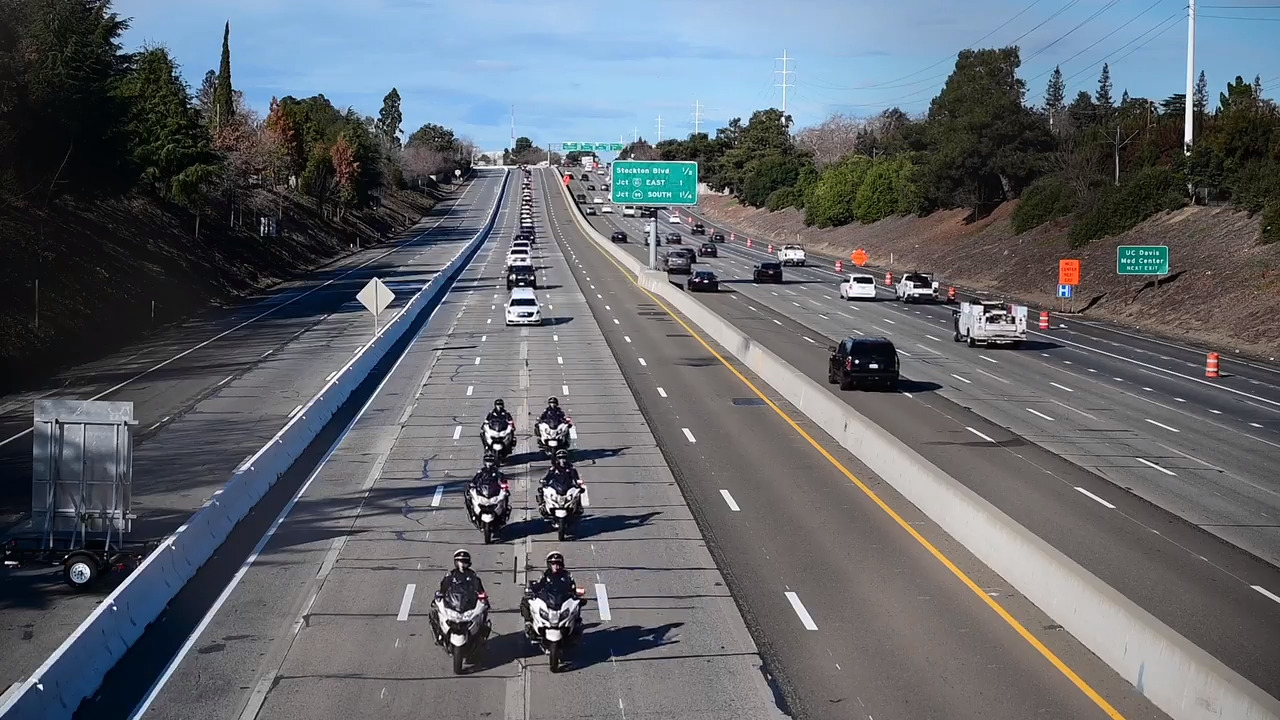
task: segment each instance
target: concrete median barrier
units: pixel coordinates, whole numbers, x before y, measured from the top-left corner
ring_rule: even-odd
[[[918,508],[1128,681],[1136,690],[1176,720],[1275,720],[1280,719],[1280,700],[1273,698],[1104,582],[851,407],[826,388],[757,343],[694,298],[672,286],[664,272],[652,271],[591,227],[563,185],[559,183],[576,225],[598,246],[636,276],[636,283],[687,317]]]
[[[436,308],[458,275],[493,230],[511,175],[506,172],[485,224],[459,252],[390,319],[274,437],[238,466],[228,481],[170,537],[166,538],[121,585],[117,587],[34,673],[6,696],[0,715],[5,720],[52,720],[71,717],[82,701],[98,690],[103,678],[228,537],[234,528],[294,463],[362,383],[399,342],[418,317]]]

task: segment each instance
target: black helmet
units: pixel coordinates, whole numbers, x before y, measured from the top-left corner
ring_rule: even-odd
[[[494,401],[494,409],[504,409],[504,403],[503,399],[499,398]]]
[[[471,565],[471,555],[466,549],[459,549],[454,554],[453,559],[455,566],[458,570],[462,570],[469,569]]]
[[[563,571],[565,564],[564,556],[558,551],[553,551],[547,555],[546,559],[548,571],[555,572]]]
[[[484,454],[483,463],[486,469],[490,469],[497,464],[497,458],[492,452]]]
[[[558,399],[554,396],[552,396],[547,399],[548,406],[555,407],[559,406]]]
[[[569,454],[567,450],[561,449],[555,452],[554,459],[557,466],[563,467],[569,465]]]

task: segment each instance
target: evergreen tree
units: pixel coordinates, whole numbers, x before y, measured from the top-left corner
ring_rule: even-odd
[[[1104,115],[1109,114],[1114,107],[1114,103],[1112,95],[1112,83],[1108,64],[1104,63],[1098,82],[1098,89],[1095,95],[1095,103],[1100,114]]]
[[[214,111],[214,101],[217,93],[218,75],[215,70],[210,69],[206,73],[196,97],[196,105],[206,123],[211,123]]]
[[[230,122],[235,112],[234,96],[232,89],[230,51],[229,46],[229,20],[224,26],[224,35],[219,68],[213,106],[213,127],[218,127]]]
[[[393,88],[384,98],[382,107],[374,128],[385,149],[399,149],[401,145],[400,135],[402,131],[401,127],[403,119],[401,108],[401,97],[397,89]]]
[[[1065,83],[1060,68],[1056,65],[1049,79],[1045,94],[1045,106],[1049,115],[1051,127],[1055,124],[1055,118],[1059,117],[1065,105]]]
[[[1194,89],[1193,100],[1193,107],[1196,114],[1202,114],[1207,110],[1208,94],[1208,86],[1205,73],[1202,69],[1200,73]]]
[[[1126,107],[1130,104],[1131,100],[1130,96],[1126,88],[1122,93],[1122,97],[1120,103],[1120,107]]]

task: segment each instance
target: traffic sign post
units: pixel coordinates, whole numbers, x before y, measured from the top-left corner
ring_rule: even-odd
[[[857,266],[861,267],[865,265],[869,258],[869,257],[865,250],[860,248],[851,253],[850,258]]]
[[[357,300],[373,315],[374,323],[374,337],[379,333],[379,315],[395,299],[395,294],[378,278],[374,276],[357,295]]]
[[[1118,246],[1117,251],[1117,275],[1167,275],[1170,271],[1170,256],[1168,246]]]
[[[1069,299],[1073,297],[1073,286],[1069,284],[1059,284],[1057,288],[1057,297],[1063,299]]]
[[[1058,285],[1076,286],[1080,284],[1081,272],[1081,261],[1077,259],[1060,259],[1059,264],[1059,274]]]
[[[611,201],[616,204],[648,205],[653,206],[692,206],[698,203],[698,163],[690,161],[663,162],[653,161],[614,161],[611,172]]]

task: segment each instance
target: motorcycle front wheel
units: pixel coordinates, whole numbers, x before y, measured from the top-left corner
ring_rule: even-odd
[[[562,542],[566,539],[566,529],[567,523],[562,520],[558,527],[558,540]]]
[[[562,647],[560,642],[549,643],[548,653],[549,657],[549,672],[556,673],[560,672],[561,666]]]
[[[485,523],[483,529],[484,544],[491,544],[492,540],[492,529],[491,524]]]
[[[464,654],[461,647],[451,646],[451,650],[453,671],[454,675],[459,675],[463,674]]]

